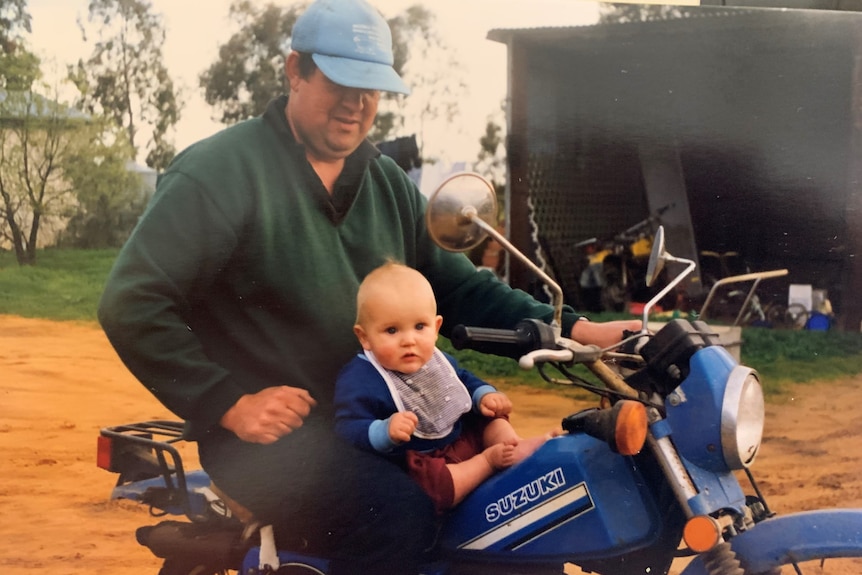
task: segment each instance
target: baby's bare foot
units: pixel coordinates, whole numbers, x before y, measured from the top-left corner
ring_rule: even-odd
[[[517,442],[513,441],[492,445],[484,450],[483,454],[493,469],[498,470],[503,469],[512,465],[516,462],[515,455],[516,457]]]
[[[521,438],[514,450],[514,463],[519,463],[531,455],[549,439],[555,435],[548,434],[544,436],[522,439]]]

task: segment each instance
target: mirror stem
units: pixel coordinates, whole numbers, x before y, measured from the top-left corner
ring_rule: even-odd
[[[462,214],[501,244],[509,254],[513,255],[538,276],[544,282],[548,285],[553,295],[554,318],[551,325],[555,332],[555,338],[561,337],[563,294],[561,287],[533,262],[526,257],[492,226],[478,216],[477,210],[472,206],[465,206]]]
[[[666,252],[660,256],[666,262],[674,262],[687,264],[687,268],[650,300],[644,307],[642,322],[642,333],[648,333],[648,317],[651,310],[668,292],[681,282],[681,280],[691,273],[695,269],[696,265],[694,261],[688,259],[675,257]]]

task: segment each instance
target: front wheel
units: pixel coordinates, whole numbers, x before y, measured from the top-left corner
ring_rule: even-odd
[[[775,516],[757,523],[753,528],[734,537],[731,541],[731,545],[746,574],[777,575],[780,565],[835,559],[854,559],[862,557],[862,531],[858,528],[862,523],[862,509],[834,509],[802,512],[784,516]],[[695,558],[683,571],[683,575],[708,575],[703,555]]]
[[[726,542],[718,545],[701,556],[708,575],[746,575],[729,543]]]
[[[809,315],[807,309],[801,304],[795,303],[788,306],[785,317],[788,327],[795,329],[802,329],[806,325]]]
[[[625,311],[628,298],[625,287],[621,283],[615,282],[606,284],[602,289],[601,296],[603,310],[611,312],[618,312]]]

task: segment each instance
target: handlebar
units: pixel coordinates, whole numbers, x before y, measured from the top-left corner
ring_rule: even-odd
[[[454,349],[470,349],[484,353],[516,358],[535,350],[552,349],[556,347],[553,328],[549,325],[534,319],[520,321],[514,330],[471,327],[460,325],[454,327],[450,338]]]
[[[567,338],[555,338],[552,327],[534,319],[520,321],[514,330],[468,327],[459,324],[453,330],[451,341],[456,350],[470,349],[484,353],[491,353],[516,358],[523,369],[532,369],[537,364],[549,362],[574,363],[588,363],[600,360],[604,351],[597,346],[580,344]]]
[[[567,338],[556,339],[553,327],[534,319],[522,320],[513,330],[468,327],[461,325],[455,327],[451,335],[451,341],[455,349],[471,349],[479,352],[517,358],[521,367],[525,369],[532,369],[537,364],[548,362],[568,363],[573,362],[581,363],[597,376],[609,389],[622,396],[637,398],[639,393],[632,388],[614,372],[601,361],[603,351],[596,346],[580,344]]]

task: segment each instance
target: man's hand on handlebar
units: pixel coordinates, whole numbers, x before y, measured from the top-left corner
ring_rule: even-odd
[[[610,347],[621,342],[625,331],[640,332],[643,323],[639,320],[632,320],[619,320],[604,322],[576,321],[572,328],[570,338],[582,344],[591,344],[596,345],[602,349]]]
[[[242,396],[222,417],[220,421],[221,426],[233,432],[242,440],[253,443],[270,444],[300,427],[316,403],[307,390],[285,386],[265,388],[259,392]]]

